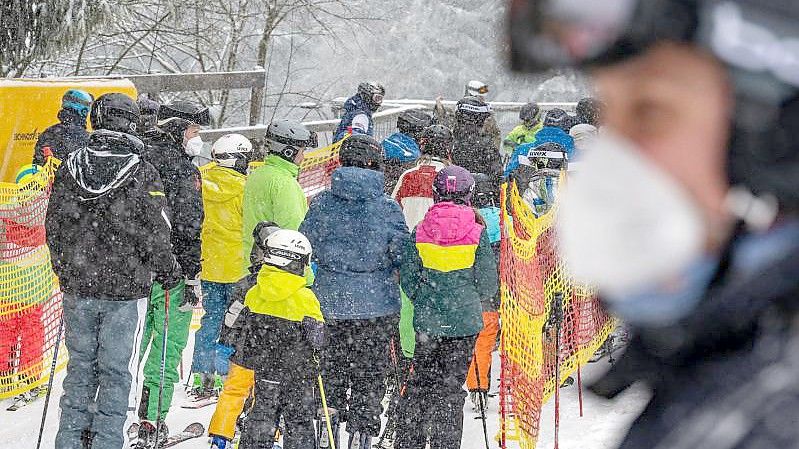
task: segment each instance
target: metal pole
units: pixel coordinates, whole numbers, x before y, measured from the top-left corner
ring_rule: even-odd
[[[64,321],[63,302],[59,322],[58,332],[56,340],[53,357],[51,365],[46,396],[37,442],[36,449],[40,449],[43,436],[48,408],[52,390],[53,381],[57,365],[58,356],[62,333],[64,325]]]

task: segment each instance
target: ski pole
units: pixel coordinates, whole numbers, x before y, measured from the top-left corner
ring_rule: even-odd
[[[164,318],[161,355],[159,386],[157,406],[156,433],[154,448],[159,448],[160,426],[162,422],[161,411],[165,379],[166,357],[166,347],[168,339],[167,337],[169,326],[170,293],[168,289],[164,288]]]
[[[478,397],[478,402],[480,410],[482,423],[486,449],[490,449],[489,438],[488,439],[487,429],[485,407],[485,403],[480,380],[480,374],[478,365],[477,350],[476,345],[473,354],[473,360],[475,371],[475,376],[477,381]],[[487,396],[487,389],[486,394]]]
[[[561,386],[559,361],[561,324],[562,320],[562,307],[563,295],[560,291],[554,294],[552,308],[553,306],[553,315],[555,322],[555,395],[554,449],[559,449],[559,430],[560,418],[559,414],[560,406],[559,400],[560,398],[559,391]]]
[[[64,325],[64,321],[63,300],[62,303],[61,315],[59,319],[59,325],[56,338],[53,357],[50,369],[46,396],[37,442],[36,449],[40,449],[42,441],[48,409],[57,362],[62,333]]]
[[[321,375],[320,373],[317,378],[318,382],[319,388],[323,409],[325,416],[327,429],[331,446],[331,449],[336,449],[335,443],[335,439],[333,434],[332,425],[328,409],[325,392]]]

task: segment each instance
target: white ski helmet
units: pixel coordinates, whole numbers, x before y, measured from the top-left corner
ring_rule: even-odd
[[[284,270],[300,276],[304,275],[305,269],[309,264],[312,251],[310,242],[303,234],[297,231],[285,229],[280,229],[270,233],[266,239],[264,263],[270,265],[278,267]]]
[[[489,90],[488,85],[481,81],[475,80],[471,80],[466,84],[465,91],[465,96],[478,96],[484,98],[488,94]]]
[[[265,136],[268,141],[270,153],[275,154],[293,163],[293,161],[298,152],[302,151],[307,147],[315,146],[315,136],[302,123],[295,121],[282,119],[273,121],[268,127]]]
[[[234,168],[238,159],[248,159],[253,150],[253,146],[249,139],[242,135],[234,133],[224,135],[215,141],[211,150],[211,157],[222,167]]]

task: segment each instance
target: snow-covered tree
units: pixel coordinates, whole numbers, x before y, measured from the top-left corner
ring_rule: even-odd
[[[4,0],[0,5],[0,76],[19,76],[35,61],[51,56],[57,52],[75,45],[94,28],[110,18],[114,11],[117,2],[106,0]]]

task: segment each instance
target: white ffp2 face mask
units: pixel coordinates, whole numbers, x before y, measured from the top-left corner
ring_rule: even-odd
[[[200,136],[196,136],[187,140],[184,145],[185,150],[186,154],[192,157],[202,154],[203,147],[204,143]]]
[[[632,141],[606,131],[597,137],[581,161],[580,168],[563,188],[558,219],[558,230],[561,252],[570,273],[576,280],[592,285],[611,295],[624,295],[676,277],[691,263],[702,255],[705,231],[703,216],[683,187],[641,153]]]

